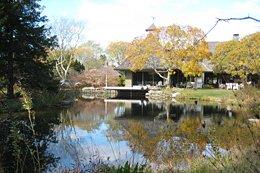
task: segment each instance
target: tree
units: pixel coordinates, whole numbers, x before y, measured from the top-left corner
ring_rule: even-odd
[[[44,16],[41,16],[41,7],[38,2],[38,0],[24,1],[19,1],[12,0],[8,1],[1,1],[0,4],[0,78],[4,79],[0,81],[6,81],[5,85],[7,89],[7,95],[10,99],[14,97],[14,85],[17,84],[27,87],[43,89],[51,89],[50,86],[54,87],[53,83],[52,64],[46,60],[47,50],[54,46],[55,38],[49,35],[49,29],[45,25],[48,19]]]
[[[75,71],[80,73],[81,72],[85,70],[85,69],[84,65],[77,60],[73,61],[75,62],[72,62],[71,66]]]
[[[149,61],[152,66],[154,70],[159,76],[167,81],[167,84],[170,84],[170,78],[171,74],[173,74],[175,69],[179,69],[187,76],[196,76],[202,74],[202,68],[199,63],[204,59],[209,58],[209,52],[207,44],[203,38],[204,34],[200,29],[194,27],[188,26],[183,27],[176,25],[172,25],[170,26],[158,28],[151,32],[144,38],[138,38],[133,41],[130,45],[127,51],[127,57],[133,66],[132,70],[138,70],[142,69],[145,64]],[[159,57],[161,65],[168,69],[165,71],[159,71],[155,68],[158,67],[158,63],[157,59]],[[167,72],[168,76],[166,77],[160,74],[162,72]]]
[[[215,54],[212,56],[211,60],[214,66],[214,69],[216,72],[232,74],[230,75],[234,76],[238,76],[244,79],[245,79],[248,74],[259,74],[260,72],[260,51],[259,47],[260,43],[260,32],[258,32],[247,36],[241,40],[233,40],[226,42],[222,43],[217,46]]]
[[[77,51],[77,58],[80,62],[85,63],[89,60],[87,59],[99,59],[102,54],[104,53],[103,50],[99,44],[94,42],[95,41],[87,41],[87,42],[82,44],[78,46]]]
[[[112,42],[108,45],[107,50],[107,54],[108,52],[110,62],[112,62],[112,64],[116,66],[120,65],[125,58],[126,56],[126,51],[129,45],[129,43],[128,42],[118,41],[116,42]]]
[[[84,27],[83,27],[82,23],[69,19],[65,18],[59,18],[61,19],[55,21],[52,26],[52,32],[57,36],[58,42],[58,48],[54,50],[50,51],[50,59],[54,59],[55,63],[56,71],[60,78],[62,83],[66,81],[68,76],[68,73],[73,62],[76,60],[77,48],[80,38],[82,32]]]
[[[80,82],[82,86],[92,86],[97,87],[106,86],[107,83],[109,86],[113,86],[118,85],[118,78],[119,74],[110,66],[107,67],[103,67],[98,69],[94,69],[86,70],[80,74],[78,75],[72,76],[71,78],[73,81]]]
[[[102,67],[106,64],[106,60],[107,60],[103,50],[100,45],[96,43],[93,41],[89,41],[85,43],[84,43],[79,46],[78,47],[76,51],[76,56],[79,61],[86,67],[84,68],[88,70],[91,69],[97,69]]]

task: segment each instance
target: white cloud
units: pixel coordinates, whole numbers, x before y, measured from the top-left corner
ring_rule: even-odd
[[[219,6],[206,6],[204,0],[181,0],[183,1],[175,0],[133,0],[129,1],[123,0],[113,0],[110,2],[98,2],[94,0],[82,0],[81,5],[76,14],[77,18],[86,22],[86,29],[85,31],[86,39],[96,41],[105,46],[111,41],[118,40],[130,41],[135,37],[145,34],[145,30],[152,22],[152,16],[156,16],[155,23],[157,25],[169,25],[173,23],[184,25],[191,25],[199,27],[206,32],[213,26],[216,20],[216,17],[243,17],[249,14],[258,18],[260,10],[260,3],[256,0],[252,0],[235,2],[230,6],[220,9]],[[259,23],[251,21],[234,21],[227,23],[220,23],[208,36],[208,40],[213,41],[219,41],[231,39],[233,33],[238,33],[242,36],[258,31],[259,31]]]

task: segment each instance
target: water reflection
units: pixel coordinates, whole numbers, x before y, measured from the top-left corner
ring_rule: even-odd
[[[53,154],[61,159],[55,167],[50,167],[49,170],[73,168],[90,169],[93,163],[101,161],[106,163],[119,164],[129,161],[132,163],[143,163],[147,162],[155,167],[163,165],[178,167],[179,169],[187,167],[188,160],[202,154],[209,141],[206,135],[207,127],[213,124],[221,125],[224,119],[229,119],[228,115],[228,111],[219,105],[187,104],[165,103],[161,102],[153,103],[143,100],[80,100],[70,109],[62,111],[61,116],[62,124],[55,127],[55,131],[58,142],[50,145],[48,152]]]
[[[116,108],[118,110],[117,117],[131,118],[152,120],[157,119],[163,119],[167,118],[167,114],[175,123],[179,121],[181,117],[190,116],[197,116],[208,117],[213,118],[211,117],[217,116],[221,117],[226,116],[232,117],[233,112],[232,114],[231,110],[228,110],[224,108],[220,105],[196,104],[181,104],[173,103],[155,102],[155,103],[144,100],[105,100],[105,102],[117,102],[122,104]]]

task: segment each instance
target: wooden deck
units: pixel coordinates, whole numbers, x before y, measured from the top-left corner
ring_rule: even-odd
[[[116,91],[118,93],[117,97],[120,98],[145,98],[145,94],[149,91],[149,88],[146,86],[141,86],[125,87],[118,87],[114,86],[116,87],[103,87],[104,90]]]
[[[125,91],[148,91],[149,90],[148,87],[144,86],[134,86],[132,87],[103,87],[103,89],[108,90]]]
[[[130,99],[132,100],[126,99],[105,99],[104,102],[107,103],[120,103],[118,102],[125,103],[132,103],[141,104],[142,102],[142,100],[138,99],[140,100],[135,99],[137,100]]]

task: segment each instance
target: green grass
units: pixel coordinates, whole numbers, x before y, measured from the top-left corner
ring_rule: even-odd
[[[178,95],[180,96],[176,99],[185,100],[193,100],[210,101],[218,101],[231,100],[235,100],[234,92],[236,92],[236,91],[220,89],[196,89],[198,90],[192,89],[183,89],[181,90],[180,91],[181,95]]]

